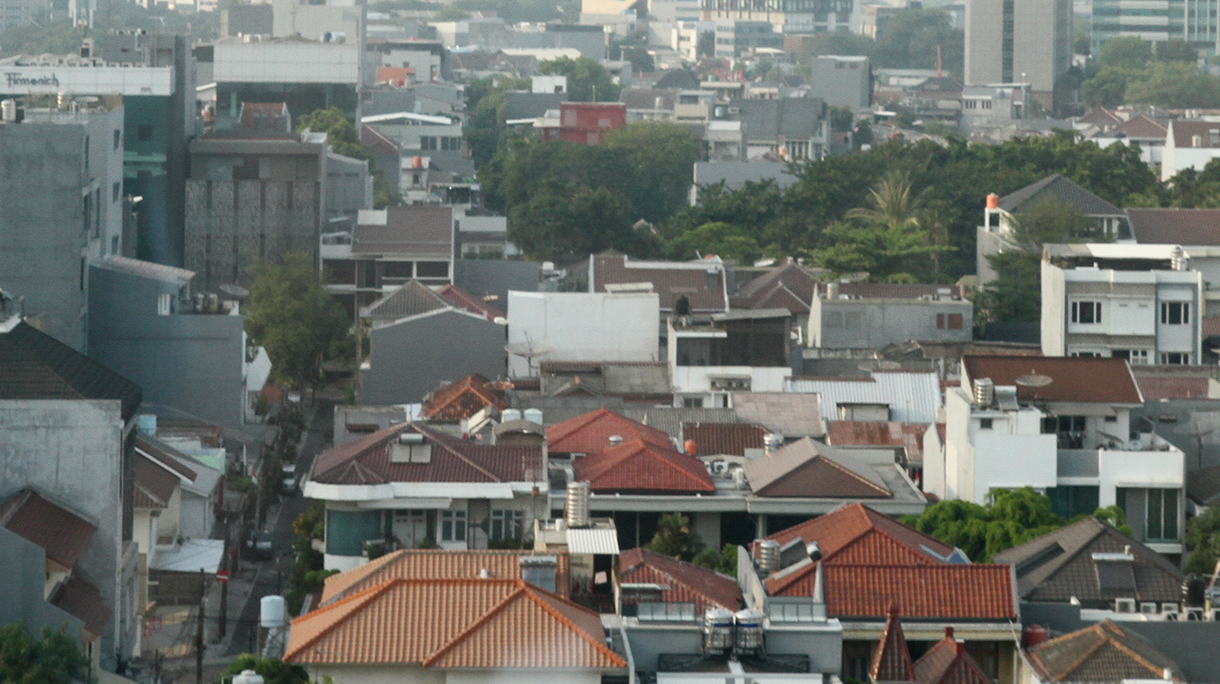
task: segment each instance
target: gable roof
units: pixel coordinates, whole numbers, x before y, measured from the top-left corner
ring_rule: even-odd
[[[880,620],[886,615],[890,605],[896,603],[909,620],[1009,621],[1017,618],[1010,566],[971,564],[904,565],[864,564],[831,564],[824,566],[824,593],[829,616],[843,618]],[[769,594],[780,596],[813,596],[815,573],[806,572],[796,581],[780,586],[772,580],[766,581]]]
[[[556,559],[556,593],[561,596],[567,595],[569,558],[566,553],[542,553],[526,550],[438,550],[404,549],[389,553],[358,567],[326,578],[319,605],[324,606],[332,602],[358,593],[392,579],[473,579],[479,577],[481,571],[486,570],[492,579],[521,579],[521,559],[525,557],[548,556]]]
[[[361,142],[368,147],[371,154],[375,156],[398,155],[400,150],[399,144],[391,138],[387,136],[372,126],[367,124],[361,124],[360,136]]]
[[[368,318],[391,319],[398,319],[417,315],[445,308],[451,308],[450,303],[435,291],[416,280],[412,279],[363,309],[361,315]]]
[[[869,673],[871,682],[905,682],[914,681],[913,665],[899,619],[899,610],[897,604],[891,604],[883,631],[872,661]]]
[[[501,411],[508,407],[508,401],[502,389],[494,385],[483,376],[476,374],[470,374],[461,379],[441,386],[425,397],[422,407],[422,416],[432,421],[454,422],[469,418],[487,406],[491,406]]]
[[[1127,208],[1126,214],[1134,241],[1139,244],[1164,244],[1188,246],[1211,246],[1220,245],[1220,209],[1142,208]]]
[[[67,399],[118,400],[121,405],[121,414],[124,420],[130,419],[143,399],[138,386],[86,356],[22,321],[6,332],[0,332],[0,399]]]
[[[573,464],[576,481],[588,481],[593,492],[678,493],[708,493],[716,491],[710,474],[699,459],[663,446],[656,445],[637,438],[592,454],[577,458]]]
[[[611,251],[590,256],[590,292],[605,292],[607,285],[649,282],[658,296],[661,311],[672,311],[676,301],[684,295],[689,299],[692,313],[707,312],[722,312],[728,309],[725,275],[723,264],[717,257],[711,257],[691,262],[671,262],[634,260],[620,253]]]
[[[1124,629],[1107,618],[1102,622],[1042,643],[1028,650],[1029,660],[1042,677],[1049,681],[1113,682],[1131,679],[1149,679],[1162,680],[1167,670],[1171,673],[1171,681],[1180,682],[1182,670],[1176,662],[1154,647],[1138,634]]]
[[[525,445],[489,445],[461,439],[423,426],[404,423],[389,427],[356,440],[333,447],[318,456],[311,480],[322,484],[364,485],[397,482],[529,482],[546,473],[541,447]],[[394,463],[390,461],[391,445],[402,432],[417,432],[423,434],[432,447],[429,463]]]
[[[1081,213],[1089,216],[1106,215],[1122,215],[1121,209],[1060,174],[1056,173],[1000,198],[1000,209],[1014,213],[1048,200],[1069,205]]]
[[[56,607],[81,620],[86,630],[97,637],[102,636],[112,613],[105,600],[95,586],[74,573],[60,586],[50,598],[49,602]]]
[[[992,678],[985,673],[977,661],[966,651],[964,643],[956,639],[952,634],[952,628],[947,628],[945,638],[933,645],[914,665],[915,681],[919,684],[992,684]]]
[[[1013,564],[1017,578],[1019,595],[1023,600],[1043,602],[1067,602],[1074,597],[1085,604],[1110,603],[1114,598],[1133,597],[1145,601],[1175,601],[1179,599],[1182,574],[1173,564],[1146,546],[1090,516],[1000,553],[993,558],[994,562]],[[1097,553],[1120,554],[1128,550],[1133,558],[1130,564],[1131,589],[1101,588],[1105,571],[1092,556]]]
[[[788,309],[793,315],[809,313],[812,298],[816,289],[817,281],[813,274],[790,257],[784,264],[757,277],[745,284],[731,299],[731,303],[734,308],[743,308],[754,309],[779,307]]]
[[[36,544],[45,550],[48,564],[54,563],[62,573],[70,570],[84,551],[97,529],[95,525],[72,512],[43,498],[32,489],[27,488],[16,493],[0,504],[0,526]]]
[[[609,439],[613,436],[622,437],[626,442],[636,438],[654,445],[670,448],[672,443],[670,437],[663,431],[606,409],[601,408],[551,426],[547,428],[547,441],[549,451],[553,453],[579,453],[590,454],[599,452],[609,448]]]
[[[1169,119],[1155,119],[1144,114],[1140,113],[1120,125],[1113,130],[1113,134],[1121,133],[1128,139],[1151,139],[1163,142],[1167,135]]]
[[[1077,119],[1081,122],[1110,126],[1120,124],[1123,120],[1112,110],[1102,107],[1094,107]]]
[[[1145,402],[1157,402],[1170,399],[1180,399],[1209,398],[1210,378],[1206,376],[1173,375],[1153,375],[1141,373],[1134,376]]]
[[[1187,494],[1192,500],[1201,505],[1211,505],[1220,495],[1220,465],[1205,468],[1189,472],[1186,476]]]
[[[903,524],[860,503],[850,503],[826,514],[767,536],[783,545],[798,537],[806,542],[817,541],[822,554],[821,562],[827,566],[839,563],[894,564],[937,564],[945,562],[956,553],[954,548],[930,536]]]
[[[1036,390],[1036,397],[1042,400],[1068,402],[1142,404],[1143,400],[1125,359],[1119,358],[986,356],[963,356],[962,361],[962,381],[964,387],[981,378],[989,378],[998,386],[1015,386],[1017,378],[1031,374],[1046,375],[1053,379],[1051,383]]]
[[[494,320],[505,317],[505,313],[499,309],[490,305],[482,299],[455,285],[446,284],[436,289],[436,294],[451,306],[474,314],[483,316],[489,320]]]
[[[861,462],[841,450],[835,450],[805,437],[776,451],[756,458],[746,463],[743,469],[753,491],[757,496],[844,498],[890,498],[893,494],[870,465]]]
[[[694,603],[697,615],[711,608],[719,607],[736,612],[740,607],[741,592],[735,579],[706,568],[645,549],[637,548],[623,551],[620,556],[620,579],[623,584],[639,583],[660,584],[668,587],[662,592],[661,601],[667,602]]]
[[[497,669],[576,669],[621,670],[627,663],[607,647],[599,615],[519,580],[481,579],[441,579],[419,580],[391,579],[293,620],[284,661],[302,664],[413,664],[428,668]]]
[[[1195,147],[1192,143],[1193,136],[1199,135],[1202,139],[1202,148],[1212,148],[1220,146],[1213,142],[1210,133],[1220,131],[1220,123],[1204,121],[1179,120],[1170,121],[1167,137],[1174,146],[1180,148],[1188,148]]]
[[[771,432],[761,425],[745,423],[696,423],[683,424],[683,437],[685,441],[694,441],[695,456],[733,455],[744,456],[747,449],[763,449],[765,445],[765,437]]]
[[[731,399],[734,409],[741,420],[757,423],[763,425],[774,432],[789,438],[810,437],[818,438],[826,434],[820,406],[822,398],[815,393],[771,392],[736,392],[731,394]]]
[[[915,464],[922,463],[923,459],[922,437],[929,427],[927,424],[891,422],[854,421],[829,421],[827,425],[827,442],[834,446],[866,446],[899,447],[904,448],[909,462]]]
[[[180,479],[177,474],[163,467],[156,461],[138,450],[135,454],[135,472],[133,496],[133,504],[135,508],[146,509],[163,509],[167,507],[175,491],[180,485]]]
[[[576,394],[620,396],[631,400],[672,402],[672,386],[670,382],[670,371],[667,362],[609,361],[542,361],[539,365],[540,392],[545,396],[569,396]]]

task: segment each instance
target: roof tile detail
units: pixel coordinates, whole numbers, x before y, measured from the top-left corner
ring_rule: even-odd
[[[871,446],[904,447],[909,463],[922,463],[923,459],[922,439],[929,426],[924,424],[893,422],[845,421],[832,421],[827,423],[827,442],[834,446]]]
[[[1178,664],[1134,632],[1126,630],[1108,619],[1102,622],[1048,641],[1029,649],[1029,658],[1035,668],[1049,681],[1115,682],[1129,679],[1162,680],[1167,670],[1171,676],[1170,681],[1181,682],[1181,669]]]
[[[639,439],[654,445],[672,448],[671,438],[664,432],[640,422],[602,408],[551,426],[547,429],[548,450],[553,453],[574,453],[593,454],[609,448],[609,439],[613,436],[622,437],[624,441]]]
[[[713,480],[702,462],[695,457],[637,439],[633,439],[600,452],[577,458],[573,464],[576,480],[589,482],[593,492],[708,493],[716,491]]]
[[[24,489],[0,504],[0,526],[42,547],[48,560],[60,566],[63,571],[72,568],[97,530],[96,526],[75,514],[43,498],[31,489]]]
[[[1220,209],[1142,208],[1128,208],[1126,212],[1132,235],[1138,244],[1164,244],[1188,246],[1209,246],[1220,245]]]
[[[696,614],[701,614],[708,609],[718,607],[733,611],[739,610],[741,593],[735,579],[703,567],[644,549],[638,548],[625,551],[620,556],[621,579],[622,583],[643,583],[662,584],[670,587],[662,593],[662,602],[695,603]]]
[[[683,428],[684,440],[695,442],[695,456],[731,455],[744,456],[746,449],[761,449],[765,447],[764,439],[770,431],[761,425],[744,423],[684,423]]]
[[[422,409],[423,416],[431,421],[455,422],[469,418],[487,406],[491,406],[500,411],[508,407],[508,401],[502,389],[478,374],[472,374],[461,379],[441,386],[425,398]]]
[[[952,635],[948,635],[932,647],[914,665],[915,681],[919,684],[992,684],[993,680],[985,673],[977,661],[967,652],[963,643],[957,640]]]
[[[1010,566],[973,564],[911,565],[847,565],[831,564],[824,567],[824,590],[829,615],[841,618],[882,619],[886,614],[890,605],[896,603],[910,619],[976,620],[1010,621],[1017,618]],[[814,573],[806,573],[798,581],[789,584],[776,594],[783,596],[812,596]]]
[[[889,498],[893,495],[870,465],[859,462],[848,454],[813,441],[807,437],[801,440],[747,462],[744,467],[746,475],[755,494],[761,496],[837,498],[853,499],[860,498]]]
[[[899,609],[895,603],[889,609],[885,625],[869,671],[871,682],[907,682],[914,681],[913,665],[899,618]]]

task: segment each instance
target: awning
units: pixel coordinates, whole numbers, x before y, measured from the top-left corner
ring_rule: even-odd
[[[578,554],[619,555],[620,551],[617,538],[617,531],[613,528],[567,528],[566,535],[569,554]]]
[[[150,570],[199,573],[202,569],[204,573],[214,575],[219,568],[224,552],[224,541],[209,539],[191,539],[171,549],[157,551],[150,566]]]

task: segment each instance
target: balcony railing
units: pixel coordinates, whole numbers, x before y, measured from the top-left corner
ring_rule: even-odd
[[[1057,477],[1083,477],[1094,478],[1099,476],[1099,454],[1098,450],[1080,449],[1060,449],[1057,454]]]

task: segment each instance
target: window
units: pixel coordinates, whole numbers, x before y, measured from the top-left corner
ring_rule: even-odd
[[[1073,301],[1071,304],[1071,323],[1093,324],[1102,323],[1101,302],[1097,301]]]
[[[445,542],[461,542],[466,540],[466,511],[442,511],[440,515],[440,541]]]
[[[1187,302],[1161,302],[1161,323],[1168,325],[1178,325],[1189,324],[1190,320],[1190,304]]]
[[[1144,349],[1133,349],[1127,350],[1121,349],[1117,349],[1112,352],[1112,357],[1127,359],[1130,365],[1148,365],[1148,350]]]
[[[112,185],[112,203],[116,203],[120,200],[121,194],[121,182],[115,181]]]
[[[1058,448],[1065,449],[1083,449],[1084,434],[1086,427],[1086,416],[1057,416],[1056,432],[1058,436]]]
[[[1178,541],[1178,490],[1168,489],[1148,489],[1147,494],[1147,510],[1145,530],[1145,541]]]
[[[522,531],[523,513],[518,510],[491,510],[491,523],[490,540],[516,539],[522,538]]]
[[[121,129],[117,129],[113,131],[113,150],[119,150],[122,143],[122,133]]]
[[[683,397],[683,408],[703,408],[704,402],[702,397]]]
[[[1168,365],[1185,365],[1189,363],[1189,353],[1174,352],[1176,353],[1163,353],[1160,355],[1161,363]]]
[[[993,427],[993,418],[980,418],[979,425],[980,430],[991,430]]]
[[[1055,513],[1068,519],[1084,514],[1092,514],[1099,506],[1099,486],[1065,486],[1061,485],[1046,489],[1046,494]]]
[[[172,301],[173,299],[171,294],[163,293],[158,296],[158,316],[167,316],[171,314],[172,310]]]

